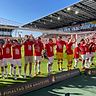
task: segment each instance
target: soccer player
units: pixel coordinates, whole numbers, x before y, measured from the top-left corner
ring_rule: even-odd
[[[63,70],[63,48],[66,43],[64,42],[66,41],[63,41],[61,36],[59,36],[56,42],[56,52],[58,63],[58,68],[59,72],[61,70]]]
[[[74,62],[75,60],[74,68],[78,68],[77,67],[79,60],[80,51],[79,46],[81,45],[76,43],[76,47],[74,49]]]
[[[48,59],[48,64],[47,68],[48,72],[48,75],[50,75],[52,71],[52,67],[54,58],[54,48],[55,44],[54,44],[52,39],[49,39],[49,41],[46,45],[45,43],[45,48],[47,53]]]
[[[22,38],[20,33],[19,35],[18,39],[18,43],[22,44],[20,43],[22,43]]]
[[[85,40],[83,39],[81,39],[80,44],[80,53],[82,60],[82,65],[83,69],[85,69],[85,65],[86,55],[86,51]]]
[[[91,64],[94,65],[93,60],[96,47],[95,40],[95,38],[93,38],[90,40],[90,44],[89,48],[90,52],[90,56],[89,60],[90,64],[89,65],[91,65]]]
[[[90,45],[89,38],[86,38],[85,41],[85,45],[86,57],[85,64],[85,68],[89,68],[90,66],[89,62],[90,58],[89,60],[90,56],[90,52],[89,47]]]
[[[3,57],[3,52],[2,47],[2,43],[0,43],[0,65],[2,74],[2,78],[4,78],[4,70]]]
[[[29,36],[27,35],[26,34],[25,39],[26,39],[23,44],[24,46],[24,53],[25,59],[24,72],[24,78],[26,78],[26,73],[28,62],[29,64],[29,76],[32,77],[32,72],[31,74],[32,69],[33,57],[33,48],[34,40],[31,40]]]
[[[44,48],[43,44],[40,37],[38,37],[36,41],[35,39],[34,46],[34,61],[35,59],[34,71],[35,75],[34,73],[35,77],[36,75],[42,73],[40,71],[40,67],[42,56],[42,52]]]
[[[13,64],[12,59],[11,48],[12,44],[10,40],[11,39],[7,39],[6,38],[5,43],[3,46],[3,61],[5,68],[5,73],[8,78],[8,73],[7,64],[10,63],[11,64],[10,71],[10,75],[12,75],[13,67],[13,66],[12,62]]]
[[[75,43],[76,39],[74,39],[71,37],[72,38],[68,38],[68,42],[66,42],[66,51],[65,52],[67,53],[67,57],[68,65],[67,66],[68,70],[71,70],[72,69],[73,57],[73,52],[72,45]]]
[[[17,69],[19,69],[18,72],[19,78],[21,75],[21,46],[18,42],[17,40],[14,40],[12,47],[12,51],[13,55],[12,53],[13,60],[14,72],[14,79],[16,80],[17,79],[16,74],[16,64],[17,64],[19,68]]]

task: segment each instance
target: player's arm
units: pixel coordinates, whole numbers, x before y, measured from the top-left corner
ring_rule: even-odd
[[[45,44],[41,43],[41,49],[44,50],[44,45]]]
[[[27,40],[24,39],[21,44],[24,45],[25,45],[25,44]]]
[[[76,43],[76,38],[72,38],[72,43]]]
[[[45,51],[47,48],[47,44],[45,44],[44,47]]]
[[[5,43],[3,44],[3,48],[5,48],[7,44],[8,40],[6,39],[5,38]]]
[[[53,43],[53,46],[56,46],[56,43]]]

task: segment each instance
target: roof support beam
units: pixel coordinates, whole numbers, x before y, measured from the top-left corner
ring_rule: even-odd
[[[93,11],[91,11],[91,7],[90,10],[87,10],[87,8],[85,6],[81,7],[77,5],[74,5],[76,7],[82,10],[83,11],[90,15],[93,17],[96,16],[95,14],[96,12],[95,13]],[[82,3],[79,3],[82,6]],[[89,17],[87,16],[87,17]],[[84,8],[83,7],[84,7]],[[88,9],[89,9],[89,8]]]
[[[79,21],[83,20],[87,19],[82,17],[83,16],[77,16],[76,14],[72,14],[69,12],[67,12],[63,10],[61,11],[71,16],[77,18],[75,19],[79,19]]]
[[[85,6],[85,7],[93,12],[93,10],[96,14],[96,10],[91,7],[80,2],[79,3],[80,5]],[[96,2],[96,1],[95,0],[95,2]]]

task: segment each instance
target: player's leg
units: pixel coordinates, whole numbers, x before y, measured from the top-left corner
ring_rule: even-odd
[[[33,63],[29,62],[29,76],[32,77],[32,64]]]
[[[78,59],[76,58],[74,58],[74,63],[75,61],[74,68],[77,68],[78,63]]]
[[[17,59],[18,71],[19,78],[21,75],[21,68],[22,64],[21,63],[21,59]]]
[[[16,66],[14,66],[14,79],[16,80],[17,79],[16,72]]]
[[[63,72],[63,59],[61,59],[61,69]]]
[[[33,57],[31,56],[29,56],[29,76],[32,77],[32,67]]]
[[[63,71],[63,53],[60,53],[60,59],[61,63],[60,61],[61,68],[61,71]]]
[[[84,70],[85,68],[85,59],[86,59],[85,55],[81,55],[82,59],[82,66]]]
[[[24,78],[26,78],[26,74],[27,66],[29,64],[25,64],[24,67]]]
[[[38,74],[42,73],[40,71],[40,67],[41,61],[38,61]]]
[[[14,67],[13,69],[13,59],[11,58],[9,58],[10,66],[10,71],[9,75],[12,75],[13,71]]]
[[[47,70],[49,76],[51,73],[51,65],[48,61]]]
[[[19,66],[19,72],[18,73],[20,78],[21,74],[21,66]]]
[[[90,67],[89,64],[89,53],[86,54],[85,64],[85,68],[89,68]]]
[[[26,73],[28,62],[28,58],[29,57],[25,56],[25,60],[24,71],[24,78],[26,78]]]
[[[60,57],[58,51],[56,55],[57,55],[57,59],[58,61],[57,60],[58,65],[58,69],[60,72]]]
[[[92,64],[90,65],[94,65],[94,62],[93,61],[95,52],[92,52],[92,56],[91,60]]]
[[[50,57],[48,57],[48,61],[47,70],[49,76],[51,73],[51,66]]]
[[[82,67],[83,65],[83,69],[85,69],[85,60],[83,60]]]
[[[71,54],[70,57],[70,69],[72,70],[73,58],[73,54]]]
[[[72,64],[73,62],[70,56],[69,65],[69,70],[72,70]]]
[[[58,59],[58,69],[60,72],[61,67],[60,69],[60,59]]]
[[[68,65],[67,63],[68,72],[71,68],[71,64],[72,60],[71,62],[71,56],[69,54],[67,57]]]
[[[68,72],[70,69],[70,61],[68,59],[67,63],[68,61],[67,66]]]
[[[48,66],[47,71],[48,69],[48,75],[50,75],[52,71],[52,64],[54,63],[48,62]]]
[[[50,68],[51,73],[52,72],[52,68],[54,57],[55,56],[50,57],[50,64],[51,62]]]
[[[35,56],[34,59],[35,59],[34,70],[34,76],[38,75],[37,74],[37,70],[38,60],[38,56]]]
[[[67,66],[68,72],[70,69],[70,62],[69,55],[67,55]]]
[[[42,57],[40,56],[38,56],[38,74],[42,73],[40,71],[41,67],[40,69],[41,65],[41,61]]]
[[[0,60],[1,71],[2,73],[2,78],[4,78],[4,64],[2,60]]]
[[[51,62],[50,69],[51,74],[52,72],[52,68],[53,62]]]
[[[67,66],[67,70],[69,70],[69,59],[67,54],[66,54]]]
[[[14,74],[14,79],[16,80],[17,79],[16,72],[16,63],[17,63],[15,59],[13,60],[14,64],[13,62]]]
[[[73,60],[71,58],[70,63],[70,70],[72,70],[72,66]]]
[[[11,64],[10,69],[10,75],[14,74],[13,73],[13,68],[14,70],[13,65],[14,64]]]
[[[4,66],[1,66],[2,78],[4,78]]]
[[[5,58],[3,60],[5,71],[5,76],[8,77],[8,73],[7,64],[8,60],[9,59]]]

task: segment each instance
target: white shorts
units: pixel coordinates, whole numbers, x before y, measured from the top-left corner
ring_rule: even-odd
[[[54,57],[53,55],[52,57],[48,57],[48,64],[49,64],[53,63]]]
[[[0,67],[3,67],[4,65],[3,60],[0,60]]]
[[[90,57],[92,57],[96,54],[93,52],[92,52],[90,53]]]
[[[74,58],[74,61],[77,62],[79,61],[79,58]]]
[[[92,62],[92,57],[96,54],[93,52],[90,53],[89,62]]]
[[[5,65],[6,67],[8,63],[13,64],[13,59],[11,58],[3,58],[4,67]]]
[[[32,63],[33,63],[33,56],[25,56],[25,64]]]
[[[21,66],[21,59],[13,59],[13,66],[17,66],[15,65]]]
[[[89,59],[90,57],[90,53],[86,53],[86,59]]]
[[[82,60],[86,60],[86,54],[82,55],[81,54]]]
[[[42,57],[43,56],[34,56],[34,60],[37,61],[41,61]]]

